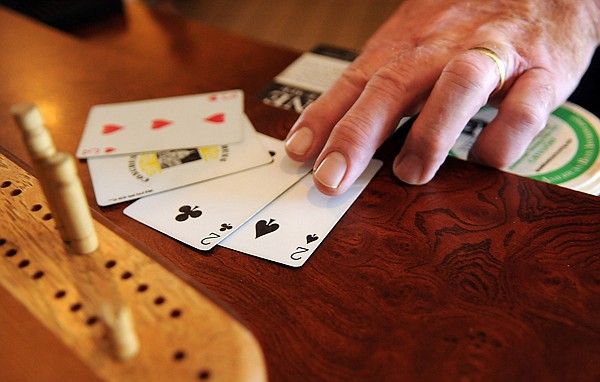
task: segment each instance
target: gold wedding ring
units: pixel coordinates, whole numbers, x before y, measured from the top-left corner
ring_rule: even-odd
[[[496,88],[492,94],[494,94],[500,91],[504,85],[505,81],[506,73],[506,67],[503,61],[495,51],[491,49],[486,47],[478,46],[479,47],[474,47],[468,50],[477,51],[489,57],[493,60],[497,67],[499,72],[499,80],[498,84]]]

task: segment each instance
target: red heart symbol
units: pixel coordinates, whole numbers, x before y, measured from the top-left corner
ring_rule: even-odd
[[[219,98],[215,95],[211,95],[209,98],[209,101],[217,101],[218,99]]]
[[[156,119],[152,121],[152,129],[159,129],[168,125],[172,124],[174,122],[167,120],[160,119]]]
[[[223,123],[225,120],[225,114],[223,113],[218,113],[205,118],[205,121],[216,123]]]
[[[117,149],[112,147],[109,147],[105,148],[104,152],[106,153],[110,153],[116,150]]]
[[[104,125],[103,128],[102,134],[110,134],[120,130],[124,129],[124,126],[113,124],[106,124],[108,125]]]

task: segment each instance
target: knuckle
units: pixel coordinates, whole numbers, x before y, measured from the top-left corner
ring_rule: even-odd
[[[511,106],[511,111],[504,117],[508,128],[511,130],[513,135],[517,137],[532,137],[544,128],[549,115],[548,103],[543,100],[543,96],[539,95],[542,97],[535,100],[522,100],[516,104]]]
[[[472,61],[461,57],[457,57],[449,62],[443,70],[442,75],[445,81],[455,89],[459,89],[466,93],[470,93],[483,90],[481,82],[476,80],[486,78],[486,74],[482,69],[482,68]]]
[[[378,142],[372,131],[373,121],[366,117],[353,113],[347,115],[336,128],[334,138],[337,146],[342,147],[346,151],[350,150],[354,152],[359,153],[374,151]]]
[[[374,73],[373,76],[366,86],[368,89],[373,91],[373,94],[379,94],[382,96],[395,101],[399,101],[401,97],[410,92],[409,79],[412,78],[410,74],[410,69],[404,66],[396,65],[386,65]]]
[[[513,130],[514,134],[520,136],[529,132],[533,129],[537,130],[536,127],[539,126],[543,118],[538,109],[533,105],[526,103],[521,103],[518,108],[512,111],[510,115],[507,116],[506,121],[509,129]]]
[[[419,130],[415,130],[415,133],[410,136],[412,142],[411,146],[418,150],[420,156],[429,161],[439,161],[441,157],[445,157],[454,142],[447,135],[444,130],[436,130],[428,129],[427,131]]]
[[[351,65],[343,71],[340,77],[340,81],[344,82],[355,90],[359,90],[364,88],[369,78],[367,72],[360,67],[362,66],[354,64],[356,65]]]

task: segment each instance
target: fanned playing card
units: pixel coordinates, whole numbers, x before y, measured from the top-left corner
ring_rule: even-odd
[[[153,194],[240,171],[268,163],[273,160],[248,118],[244,115],[243,122],[244,139],[240,142],[232,144],[144,153],[88,159],[88,163],[92,182],[97,202],[101,207]]]
[[[266,148],[273,152],[274,159],[272,163],[226,176],[139,199],[124,210],[126,215],[180,241],[200,250],[209,250],[230,234],[247,220],[309,172],[313,164],[294,162],[286,156],[283,142],[267,136],[259,134]]]
[[[138,101],[98,105],[92,107],[76,154],[78,158],[97,157],[195,147],[229,144],[242,141],[243,111],[243,93],[240,89],[230,91]]]
[[[311,173],[306,176],[254,216],[219,245],[251,255],[293,267],[301,267],[308,259],[366,187],[382,165],[381,161],[373,159],[363,173],[349,190],[340,196],[327,196],[319,192],[314,185]]]

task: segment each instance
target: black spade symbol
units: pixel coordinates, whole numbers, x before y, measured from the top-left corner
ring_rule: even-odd
[[[306,236],[306,240],[307,244],[309,244],[314,241],[318,240],[319,237],[315,234],[310,234]]]
[[[261,220],[256,223],[255,227],[256,231],[256,235],[255,237],[256,239],[264,235],[271,233],[275,231],[279,228],[279,224],[275,223],[275,219],[269,219],[269,223],[265,220]]]

